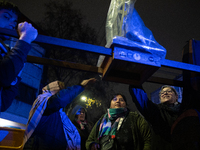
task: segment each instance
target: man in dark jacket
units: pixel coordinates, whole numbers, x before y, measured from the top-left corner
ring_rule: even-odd
[[[18,28],[19,40],[17,41],[15,46],[10,50],[6,47],[3,41],[9,38],[9,37],[4,35],[0,35],[0,112],[5,110],[10,106],[18,91],[18,85],[21,79],[19,76],[26,60],[27,55],[28,53],[31,49],[31,42],[36,38],[38,33],[36,29],[29,23],[25,22],[18,24]],[[16,29],[17,23],[18,16],[20,12],[16,6],[11,3],[4,1],[0,1],[0,28],[12,29]]]
[[[154,140],[153,144],[152,146],[154,150],[170,150],[172,149],[171,136],[170,131],[171,133],[171,128],[175,120],[176,120],[180,113],[180,103],[177,102],[178,98],[178,95],[175,89],[170,86],[166,85],[162,86],[160,91],[159,94],[161,104],[155,104],[151,101],[148,99],[147,95],[143,89],[141,88],[134,88],[134,86],[130,86],[129,89],[133,101],[140,112],[151,125],[153,130],[154,136],[153,140]]]

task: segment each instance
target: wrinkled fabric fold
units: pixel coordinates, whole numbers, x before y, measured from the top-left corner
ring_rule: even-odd
[[[107,14],[106,29],[106,47],[110,47],[113,42],[114,38],[115,42],[116,43],[130,47],[136,48],[138,50],[149,52],[156,56],[160,57],[160,59],[164,59],[166,55],[166,49],[157,42],[154,37],[152,31],[147,28],[134,7],[136,0],[111,0],[109,10]]]
[[[34,102],[30,112],[26,130],[25,131],[23,142],[23,147],[29,138],[30,138],[34,131],[40,121],[45,110],[46,109],[48,100],[52,95],[51,93],[47,92],[48,93],[40,94],[38,97]],[[63,128],[66,140],[68,145],[66,149],[67,150],[80,150],[80,145],[81,141],[80,136],[76,128],[65,113],[65,112],[62,111],[63,108],[62,107],[59,111],[61,119],[63,124]]]

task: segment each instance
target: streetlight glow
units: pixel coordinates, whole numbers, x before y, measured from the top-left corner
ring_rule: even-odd
[[[81,100],[86,102],[87,97],[86,96],[82,96],[81,99]]]

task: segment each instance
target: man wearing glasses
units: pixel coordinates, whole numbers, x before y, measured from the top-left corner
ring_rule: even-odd
[[[162,86],[160,91],[159,94],[160,100],[160,104],[154,104],[153,102],[148,99],[147,95],[143,89],[141,88],[135,88],[134,86],[130,86],[129,89],[133,101],[140,112],[151,125],[153,133],[152,144],[153,149],[156,150],[171,150],[172,148],[171,135],[171,128],[173,124],[179,115],[180,113],[180,103],[176,100],[178,100],[178,95],[175,89],[170,86],[166,85],[165,85],[163,86]]]

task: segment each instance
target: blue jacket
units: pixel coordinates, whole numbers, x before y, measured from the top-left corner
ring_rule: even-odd
[[[0,92],[1,90],[0,99],[0,112],[3,111],[7,110],[7,109],[11,104],[18,92],[18,85],[21,80],[21,78],[17,76],[22,69],[26,60],[28,53],[31,49],[31,45],[21,40],[18,40],[15,46],[4,56],[0,55]],[[16,81],[16,83],[11,85],[12,81]]]
[[[32,135],[25,145],[23,150],[31,150],[35,149],[40,150],[55,150],[53,149],[65,150],[67,146],[67,143],[65,135],[63,128],[63,124],[61,119],[59,110],[65,107],[72,102],[73,99],[85,89],[82,86],[78,85],[70,87],[69,87],[60,91],[56,94],[52,96],[48,99],[47,106],[41,118],[39,123],[35,129]]]

